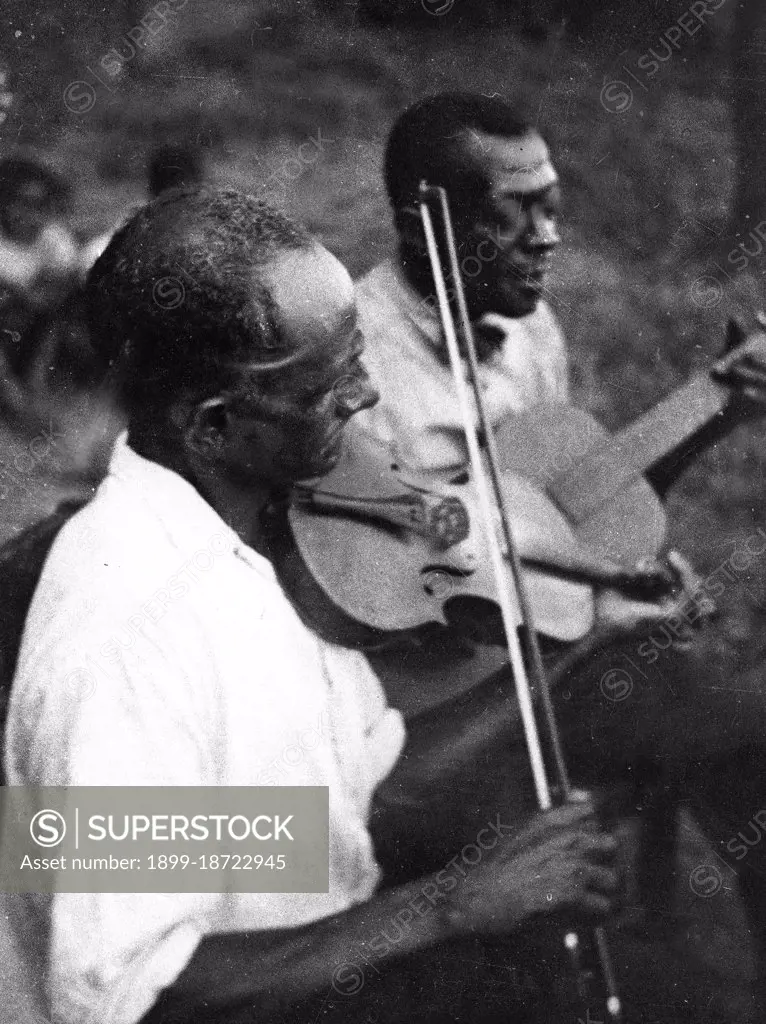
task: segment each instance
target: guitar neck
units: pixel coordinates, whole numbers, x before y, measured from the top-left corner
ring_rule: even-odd
[[[554,478],[547,489],[560,508],[577,523],[585,521],[616,494],[679,449],[698,432],[723,412],[730,395],[729,388],[714,381],[708,373],[698,373],[650,410]]]

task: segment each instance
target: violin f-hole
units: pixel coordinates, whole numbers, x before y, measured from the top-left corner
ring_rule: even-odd
[[[442,601],[455,592],[455,580],[464,580],[471,575],[470,571],[455,566],[435,565],[425,565],[421,572],[423,590],[429,596]]]

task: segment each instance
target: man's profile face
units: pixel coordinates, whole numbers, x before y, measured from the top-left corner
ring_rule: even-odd
[[[374,404],[378,397],[362,364],[363,339],[358,324],[353,285],[346,269],[324,248],[318,245],[310,249],[288,251],[279,256],[260,276],[275,300],[284,346],[274,355],[273,368],[253,374],[249,400],[246,369],[243,373],[243,390],[229,405],[226,432],[228,469],[240,477],[280,486],[327,473],[339,459],[344,425],[353,414]]]
[[[481,167],[490,187],[479,212],[471,223],[458,224],[458,243],[468,306],[474,319],[489,311],[516,318],[533,312],[544,293],[551,255],[560,241],[557,222],[561,201],[559,184],[544,141],[534,132],[512,139],[471,131],[465,140],[471,156]]]

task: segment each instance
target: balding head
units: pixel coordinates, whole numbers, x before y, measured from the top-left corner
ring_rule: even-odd
[[[314,247],[316,243],[304,229],[265,202],[238,191],[197,188],[170,191],[139,211],[115,236],[92,269],[85,287],[95,346],[115,369],[121,398],[128,412],[159,412],[182,394],[196,400],[225,385],[238,364],[279,360],[283,341],[273,299],[262,273],[280,254]]]

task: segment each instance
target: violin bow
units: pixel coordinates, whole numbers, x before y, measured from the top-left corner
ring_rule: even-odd
[[[514,540],[507,500],[501,485],[500,463],[493,430],[479,385],[478,360],[473,332],[469,317],[446,189],[422,182],[419,191],[419,211],[432,271],[441,320],[465,430],[470,461],[478,494],[481,516],[493,570],[509,656],[539,808],[544,811],[554,806],[554,795],[534,707],[533,694],[539,696],[553,761],[552,770],[557,801],[564,803],[573,796],[569,776],[523,574],[518,546]],[[470,373],[471,388],[485,442],[489,473],[485,472],[457,335],[435,232],[429,200],[438,203],[449,271]],[[610,1024],[622,1024],[623,1014],[605,931],[599,926],[592,929],[592,946],[584,952],[599,963],[604,994],[603,1007]],[[568,931],[563,941],[578,981],[579,994],[586,998],[590,969],[584,966],[579,933]],[[500,524],[513,584],[512,591],[507,585],[506,563],[496,532],[495,521]],[[517,622],[521,623],[524,639],[520,638]]]

